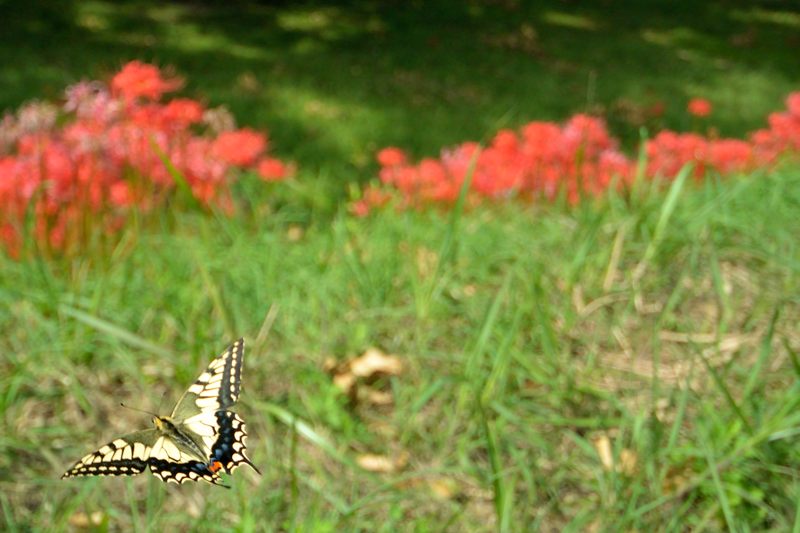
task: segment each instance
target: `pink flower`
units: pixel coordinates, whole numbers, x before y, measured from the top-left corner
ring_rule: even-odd
[[[694,116],[702,118],[710,115],[712,111],[712,104],[708,100],[701,98],[694,98],[689,101],[687,107],[687,111]]]

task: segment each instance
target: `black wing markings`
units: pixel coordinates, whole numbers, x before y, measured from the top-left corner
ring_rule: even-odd
[[[246,464],[253,468],[257,473],[261,474],[257,467],[252,463],[246,455],[246,440],[247,436],[245,423],[237,414],[231,411],[218,411],[216,415],[218,430],[218,437],[212,448],[208,466],[214,472],[223,469],[229,474],[242,464]]]

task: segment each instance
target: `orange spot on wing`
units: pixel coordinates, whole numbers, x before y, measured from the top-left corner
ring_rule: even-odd
[[[215,473],[220,470],[223,466],[221,462],[219,461],[215,461],[209,466],[209,470],[214,473]]]

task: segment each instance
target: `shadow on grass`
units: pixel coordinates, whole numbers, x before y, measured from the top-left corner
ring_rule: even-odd
[[[268,128],[277,154],[295,159],[307,170],[322,168],[343,181],[371,177],[374,150],[393,143],[420,155],[433,155],[442,147],[468,139],[483,139],[501,126],[513,127],[530,120],[560,120],[579,110],[602,114],[628,145],[634,144],[640,127],[688,129],[706,126],[691,123],[684,111],[688,97],[707,96],[718,106],[713,122],[722,135],[741,135],[763,124],[765,113],[778,108],[800,78],[800,7],[799,3],[749,2],[600,2],[589,6],[565,1],[379,2],[237,2],[222,8],[213,2],[50,2],[40,0],[0,4],[9,15],[0,43],[5,60],[0,70],[0,109],[12,108],[31,98],[57,98],[65,85],[81,78],[107,76],[127,60],[140,59],[173,67],[188,80],[187,93],[230,107],[243,124]]]

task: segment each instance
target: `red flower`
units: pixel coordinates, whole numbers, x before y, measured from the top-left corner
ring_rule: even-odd
[[[129,185],[123,181],[119,181],[110,186],[110,200],[113,205],[121,207],[127,206],[133,204],[133,197]]]
[[[366,217],[372,209],[381,207],[387,203],[391,199],[391,195],[386,191],[372,185],[364,189],[361,199],[353,203],[348,207],[351,213],[358,217]]]
[[[181,127],[185,127],[191,124],[197,123],[202,120],[204,111],[203,106],[198,102],[191,99],[182,98],[170,101],[162,110],[162,120],[168,124],[175,124]]]
[[[797,119],[800,119],[800,92],[794,92],[789,95],[786,99],[786,105],[790,115],[791,115]]]
[[[161,103],[164,92],[179,88],[180,80],[164,78],[156,67],[131,61],[112,79],[110,91],[102,82],[84,82],[67,89],[67,100],[61,108],[47,104],[26,105],[13,117],[0,120],[0,247],[13,254],[19,255],[22,229],[28,212],[33,214],[33,236],[46,251],[68,252],[86,240],[94,223],[114,234],[128,220],[120,208],[135,205],[144,212],[162,206],[176,186],[173,168],[185,178],[195,196],[203,203],[213,203],[225,213],[232,213],[235,208],[229,186],[242,167],[259,171],[266,181],[284,178],[292,170],[277,159],[261,156],[267,145],[266,135],[251,130],[229,131],[220,135],[204,120],[204,106],[195,100],[184,98]]]
[[[131,61],[124,66],[121,71],[112,78],[111,85],[112,92],[127,101],[131,101],[141,97],[152,100],[158,100],[165,93],[179,89],[182,85],[182,81],[177,78],[167,79],[163,78],[158,67],[137,61]]]
[[[708,100],[701,98],[694,98],[689,101],[687,107],[687,111],[691,114],[695,116],[700,118],[709,116],[712,111],[712,104]]]
[[[377,161],[384,167],[391,167],[405,164],[407,159],[406,154],[401,149],[394,147],[388,147],[379,151],[377,155]]]
[[[268,157],[262,159],[258,164],[257,171],[264,181],[279,181],[287,177],[289,173],[289,169],[285,163],[277,159]]]
[[[9,223],[6,223],[0,226],[0,241],[10,257],[17,260],[20,256],[22,241],[20,233],[14,226]]]
[[[267,147],[266,135],[247,128],[238,130],[234,131],[222,132],[213,143],[212,150],[212,154],[222,160],[230,164],[240,166],[245,166],[253,164],[256,160]]]

